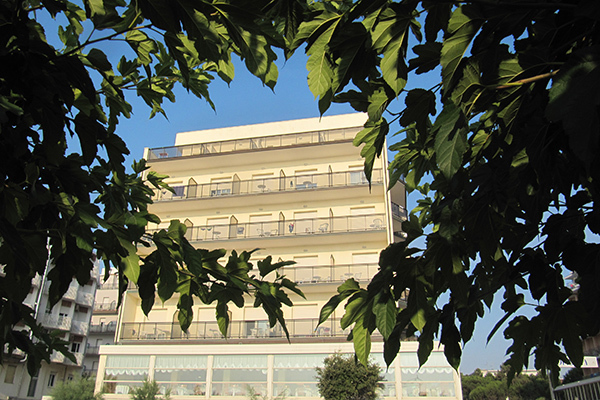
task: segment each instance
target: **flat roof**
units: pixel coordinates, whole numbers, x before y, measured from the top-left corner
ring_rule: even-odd
[[[363,113],[354,113],[350,114],[345,114],[312,118],[281,121],[239,126],[176,133],[175,146],[203,143],[207,143],[228,140],[253,138],[277,135],[319,131],[324,130],[340,129],[358,127],[362,127],[367,119],[367,114]]]

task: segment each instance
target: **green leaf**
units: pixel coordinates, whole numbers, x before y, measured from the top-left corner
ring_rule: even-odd
[[[151,54],[157,54],[158,48],[154,40],[150,39],[147,34],[141,31],[137,30],[133,30],[127,32],[125,37],[127,42],[137,54],[139,62],[144,65],[149,65],[152,61]]]
[[[382,335],[385,341],[387,340],[392,332],[396,324],[397,310],[396,305],[392,298],[387,298],[387,301],[382,295],[379,301],[376,300],[373,306],[373,312],[376,318],[376,324],[377,328]]]
[[[227,334],[229,323],[229,316],[227,302],[223,302],[219,301],[217,305],[216,310],[216,316],[219,330],[224,337],[226,337],[229,335]]]
[[[119,242],[124,249],[127,253],[127,255],[120,258],[122,273],[132,282],[137,283],[139,276],[140,272],[139,257],[137,254],[137,250],[134,245],[130,242],[123,239],[119,238]]]
[[[459,70],[460,63],[482,23],[482,19],[476,10],[476,7],[467,5],[456,8],[453,12],[448,24],[448,36],[444,39],[441,50],[440,63],[442,67],[442,80],[444,91],[444,96],[448,96],[454,88]]]
[[[428,42],[422,45],[417,45],[412,48],[412,51],[418,56],[409,60],[409,65],[408,70],[410,71],[415,70],[416,74],[422,74],[434,69],[440,64],[440,60],[442,47],[442,43],[436,42]]]
[[[450,178],[461,168],[463,156],[467,148],[467,144],[466,131],[459,126],[462,121],[462,111],[451,102],[446,104],[434,124],[433,129],[436,134],[434,147],[436,154],[436,160],[441,172],[448,178]]]
[[[595,158],[600,142],[597,134],[600,129],[600,119],[597,112],[597,108],[600,103],[600,52],[597,47],[581,49],[570,57],[568,62],[561,68],[559,73],[554,77],[552,86],[549,92],[549,99],[545,114],[552,121],[561,121],[569,138],[569,145],[574,152],[583,162],[590,163]]]
[[[356,324],[352,330],[354,349],[358,359],[362,364],[366,366],[368,361],[368,357],[370,353],[371,345],[371,336],[369,330],[364,326],[362,318],[356,322]]]

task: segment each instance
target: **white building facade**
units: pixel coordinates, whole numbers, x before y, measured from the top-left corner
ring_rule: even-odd
[[[71,380],[81,376],[85,351],[87,344],[98,274],[99,262],[94,260],[95,265],[90,280],[83,287],[76,280],[72,281],[69,288],[60,301],[53,307],[49,307],[48,294],[50,283],[44,277],[37,275],[32,282],[33,288],[26,298],[24,303],[36,310],[37,320],[48,332],[57,331],[60,338],[68,342],[68,348],[75,357],[74,363],[61,353],[54,352],[50,357],[51,363],[42,362],[41,368],[36,376],[32,377],[28,374],[26,366],[26,355],[20,351],[16,351],[9,357],[4,359],[4,363],[0,368],[0,394],[11,399],[40,399],[49,393],[58,382]]]
[[[193,321],[188,332],[182,332],[177,321],[177,299],[156,303],[148,318],[143,315],[136,289],[127,291],[119,316],[115,346],[101,346],[96,389],[105,391],[105,399],[127,399],[131,389],[146,379],[157,380],[163,391],[171,390],[172,399],[212,398],[228,400],[247,396],[249,386],[262,396],[307,399],[318,399],[315,368],[322,365],[324,358],[337,351],[352,353],[352,344],[345,341],[349,332],[340,328],[339,321],[344,312],[341,306],[324,325],[317,327],[319,311],[345,279],[354,279],[365,286],[377,271],[379,252],[392,242],[404,240],[401,224],[406,217],[406,194],[401,181],[388,191],[387,159],[385,154],[375,163],[370,186],[365,177],[360,150],[351,144],[367,118],[363,114],[344,115],[183,133],[177,135],[175,146],[146,150],[145,157],[152,170],[169,176],[167,182],[176,192],[157,191],[150,210],[164,221],[150,230],[167,227],[171,219],[179,219],[188,227],[186,237],[195,247],[243,251],[261,248],[252,256],[255,261],[270,255],[276,260],[291,260],[297,263],[279,271],[299,284],[307,299],[291,296],[295,306],[284,309],[291,344],[287,340],[280,326],[270,328],[264,311],[252,307],[251,301],[243,308],[231,307],[229,336],[223,339],[217,327],[214,306],[195,305]],[[436,347],[426,367],[418,368],[416,342],[406,341],[393,365],[386,369],[382,398],[393,399],[417,397],[462,398],[459,375],[447,363],[440,348]],[[383,366],[381,338],[373,337],[373,360]]]

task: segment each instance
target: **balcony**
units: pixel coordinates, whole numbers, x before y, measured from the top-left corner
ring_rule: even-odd
[[[179,146],[163,147],[150,149],[148,156],[148,161],[155,160],[168,159],[193,156],[228,153],[248,151],[254,151],[264,149],[272,149],[299,146],[312,145],[337,142],[351,141],[360,128],[343,128],[345,129],[330,130],[309,132],[242,139],[196,144]]]
[[[122,340],[146,341],[167,340],[206,340],[213,341],[226,339],[221,335],[216,322],[193,322],[186,333],[182,331],[178,323],[123,323]],[[288,319],[286,323],[291,338],[346,338],[352,328],[340,329],[340,319],[330,319],[317,328],[318,319]],[[256,321],[232,321],[229,326],[229,332],[227,340],[236,339],[246,339],[250,340],[263,339],[286,339],[285,333],[279,324],[271,329],[267,320],[258,320]]]
[[[360,282],[365,282],[370,281],[371,277],[378,271],[378,264],[373,263],[371,264],[352,264],[338,265],[316,266],[287,266],[277,271],[281,274],[284,274],[287,278],[299,284],[312,284],[333,282],[334,283],[340,283],[352,278]]]
[[[64,354],[63,354],[59,352],[53,352],[50,357],[50,361],[53,363],[64,363],[64,362],[66,358],[65,358]]]
[[[82,366],[83,364],[84,353],[73,353],[73,354],[75,357],[75,362],[72,362],[72,361],[65,357],[64,363],[68,365]]]
[[[230,224],[224,225],[211,225],[192,227],[188,228],[185,237],[191,242],[257,238],[292,238],[300,236],[309,236],[358,232],[386,231],[385,214],[330,217],[307,219],[276,220],[263,222]],[[160,229],[146,230],[150,234],[160,231]]]
[[[88,333],[89,328],[89,324],[88,322],[73,320],[72,322],[70,331],[75,334],[80,335],[86,336]]]
[[[94,306],[94,312],[106,313],[110,313],[118,311],[117,310],[117,304],[116,300],[115,300],[108,303],[95,303]]]
[[[76,299],[76,303],[84,306],[91,307],[94,303],[94,295],[83,291],[78,291]]]
[[[46,315],[43,320],[42,323],[43,326],[50,329],[56,329],[66,331],[70,331],[72,323],[72,319],[69,317],[62,316]]]
[[[63,294],[63,299],[66,300],[70,300],[75,301],[77,297],[78,289],[79,285],[76,283],[71,283],[71,284],[64,295]]]
[[[362,170],[360,171],[353,171],[293,176],[288,177],[284,176],[265,179],[243,180],[233,180],[229,182],[198,184],[173,187],[174,193],[164,189],[156,192],[152,198],[154,202],[194,199],[205,199],[219,197],[255,194],[287,192],[297,192],[302,190],[313,189],[350,187],[368,185],[368,182]],[[378,169],[373,171],[371,185],[379,185],[383,183],[382,171]]]
[[[114,333],[116,330],[116,324],[114,323],[111,323],[107,324],[92,324],[90,328],[90,333]]]

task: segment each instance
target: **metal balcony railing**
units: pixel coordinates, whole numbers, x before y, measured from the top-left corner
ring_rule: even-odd
[[[109,303],[95,303],[94,306],[94,312],[101,311],[116,311],[117,309],[117,303],[116,301],[112,301]]]
[[[408,216],[407,214],[407,210],[401,205],[392,202],[391,204],[392,212],[393,216],[401,220],[406,220]]]
[[[302,235],[312,235],[368,231],[384,231],[386,227],[384,214],[329,217],[310,219],[275,220],[262,222],[229,224],[223,225],[207,225],[188,228],[185,235],[189,242],[270,237],[292,237]],[[161,229],[151,229],[146,232],[152,234]]]
[[[242,151],[265,149],[272,148],[270,149],[303,145],[318,144],[346,141],[350,141],[361,128],[342,128],[342,129],[308,132],[242,139],[177,146],[163,147],[150,149],[148,156],[148,160],[166,159],[173,158],[212,154],[218,154]]]
[[[363,264],[323,265],[319,266],[297,266],[293,265],[284,267],[278,270],[279,274],[284,274],[287,278],[299,284],[321,283],[334,282],[338,283],[346,281],[348,279],[353,278],[358,281],[370,281],[371,277],[378,271],[379,266],[375,263],[365,263]]]
[[[558,400],[585,399],[600,399],[600,375],[595,377],[589,378],[575,382],[559,386],[553,389],[555,399]]]
[[[99,289],[118,289],[119,287],[119,286],[118,282],[104,282],[106,283],[101,283],[98,288]]]
[[[155,201],[164,201],[209,198],[224,196],[242,195],[263,193],[287,192],[311,189],[339,187],[348,187],[360,185],[369,185],[366,177],[362,171],[352,171],[304,175],[247,180],[233,180],[229,182],[211,183],[180,186],[173,186],[174,193],[164,189],[157,191],[152,198]],[[382,170],[373,170],[371,184],[383,184]]]
[[[90,327],[90,333],[114,333],[116,330],[116,324],[114,323],[111,323],[107,324],[92,324]]]
[[[122,340],[213,340],[224,339],[220,332],[216,321],[214,322],[193,322],[186,333],[182,331],[178,323],[123,323]],[[318,319],[287,319],[286,323],[290,336],[295,338],[310,337],[346,337],[352,328],[340,329],[340,319],[330,319],[317,328]],[[232,321],[229,326],[228,339],[252,339],[275,338],[285,338],[285,333],[279,324],[271,329],[267,320],[256,320],[254,321]]]

